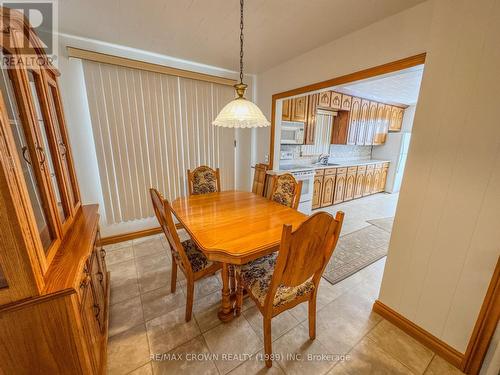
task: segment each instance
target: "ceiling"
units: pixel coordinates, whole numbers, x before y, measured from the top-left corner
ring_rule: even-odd
[[[417,103],[424,67],[422,64],[411,68],[402,70],[384,75],[360,81],[354,83],[335,87],[338,91],[365,98],[386,103],[411,105]]]
[[[239,45],[239,0],[152,0],[148,1],[126,0],[65,0],[59,2],[59,28],[60,32],[130,47],[238,71]],[[418,4],[425,0],[366,0],[362,1],[332,0],[250,0],[245,3],[245,73],[258,73],[335,39]]]

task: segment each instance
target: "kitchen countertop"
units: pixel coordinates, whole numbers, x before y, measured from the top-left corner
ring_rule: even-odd
[[[288,172],[296,172],[320,169],[340,168],[347,167],[366,165],[372,164],[387,163],[391,162],[387,160],[369,159],[371,160],[359,160],[345,161],[334,163],[337,165],[323,165],[319,164],[305,165],[290,165],[284,169],[276,170],[271,170],[267,171],[267,174],[274,175],[283,173]]]

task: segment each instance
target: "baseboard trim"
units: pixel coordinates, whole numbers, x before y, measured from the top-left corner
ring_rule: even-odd
[[[135,239],[149,236],[161,233],[162,231],[161,227],[156,227],[148,229],[139,231],[125,233],[106,237],[101,238],[101,245],[108,245],[116,243]],[[179,223],[177,223],[176,226],[177,230],[184,227]]]
[[[460,369],[464,359],[464,355],[444,342],[409,320],[383,303],[378,300],[377,299],[373,305],[372,310],[377,313],[415,339],[440,356],[459,369]]]

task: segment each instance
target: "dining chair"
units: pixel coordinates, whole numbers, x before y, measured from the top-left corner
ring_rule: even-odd
[[[187,298],[185,314],[186,323],[191,320],[194,295],[194,282],[214,273],[221,268],[221,264],[217,262],[210,262],[191,238],[181,242],[172,217],[171,208],[170,204],[157,189],[151,188],[150,192],[155,214],[162,229],[168,241],[171,251],[172,259],[171,282],[171,292],[175,293],[176,289],[177,273],[178,266],[184,274],[187,282]]]
[[[271,184],[271,192],[268,198],[276,202],[291,208],[297,209],[299,204],[302,186],[302,181],[297,182],[295,178],[291,173],[286,173],[279,175],[274,175]]]
[[[216,192],[220,192],[220,175],[219,168],[213,169],[207,166],[203,165],[198,167],[191,172],[189,169],[187,170],[188,180],[189,195],[196,195],[209,193]]]
[[[337,244],[345,213],[338,211],[335,218],[327,212],[318,212],[311,216],[293,232],[291,225],[284,225],[278,254],[274,253],[235,268],[237,289],[236,298],[236,311],[238,315],[241,310],[244,288],[256,304],[263,316],[264,340],[264,346],[266,366],[271,368],[272,364],[271,356],[272,352],[271,321],[273,317],[303,302],[308,302],[309,335],[311,340],[315,339],[316,333],[316,300],[321,277]]]
[[[266,184],[267,170],[269,169],[269,165],[267,164],[259,163],[255,165],[255,169],[252,190],[253,193],[262,196],[264,195],[265,185]]]

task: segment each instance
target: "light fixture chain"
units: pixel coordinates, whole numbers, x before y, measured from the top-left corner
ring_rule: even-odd
[[[244,28],[243,16],[244,0],[240,0],[240,83],[243,83],[243,38],[244,40],[243,33],[243,26]]]

